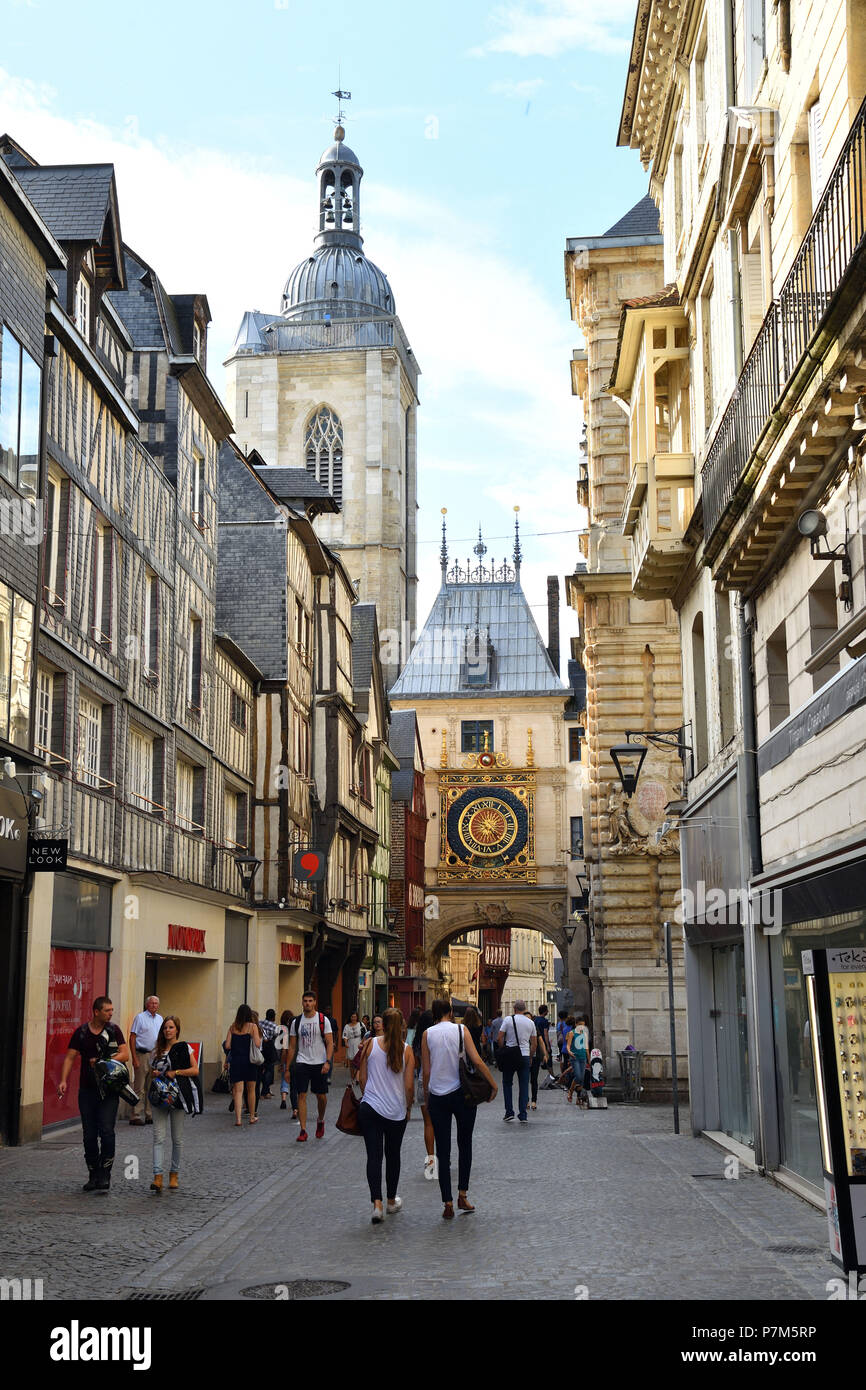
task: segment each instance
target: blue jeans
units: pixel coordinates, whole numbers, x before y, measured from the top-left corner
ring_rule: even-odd
[[[506,1065],[502,1073],[502,1088],[506,1115],[514,1113],[512,1101],[512,1083],[516,1071],[518,1081],[518,1117],[522,1119],[526,1118],[529,1098],[530,1056],[521,1056],[520,1064],[516,1067]]]
[[[155,1176],[164,1173],[164,1150],[170,1123],[172,1142],[170,1172],[179,1173],[183,1143],[184,1125],[186,1114],[183,1110],[153,1106],[153,1171]]]

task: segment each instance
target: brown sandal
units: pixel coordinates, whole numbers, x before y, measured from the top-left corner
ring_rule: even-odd
[[[454,1214],[453,1202],[444,1202],[443,1219],[454,1219],[455,1212]]]
[[[465,1195],[458,1195],[458,1208],[461,1212],[470,1213],[475,1211],[475,1207],[470,1203]]]

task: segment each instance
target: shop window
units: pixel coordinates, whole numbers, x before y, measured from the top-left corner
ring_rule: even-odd
[[[571,859],[582,859],[584,856],[584,841],[583,816],[570,817],[571,855]]]
[[[786,628],[784,620],[770,636],[766,645],[768,688],[769,726],[772,731],[790,715],[790,693]]]
[[[41,394],[41,372],[37,363],[4,324],[0,346],[0,474],[23,493],[35,497],[37,492]]]
[[[810,588],[808,595],[808,607],[810,647],[813,656],[838,630],[838,619],[835,570],[832,563],[825,567],[820,576]],[[819,670],[813,673],[813,691],[817,691],[839,670],[840,662],[838,654],[829,659]]]
[[[708,736],[706,666],[703,613],[695,618],[692,629],[692,668],[694,711],[694,749],[695,771],[699,773],[708,763]]]
[[[569,761],[581,761],[582,757],[582,743],[585,731],[582,727],[570,728],[568,732],[569,756]]]
[[[494,721],[475,721],[461,721],[461,752],[466,753],[474,753],[494,750]]]

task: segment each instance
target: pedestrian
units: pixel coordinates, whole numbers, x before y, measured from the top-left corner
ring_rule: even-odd
[[[318,1111],[316,1138],[321,1140],[325,1133],[324,1120],[327,1106],[328,1080],[332,1067],[334,1037],[329,1019],[316,1009],[317,1001],[314,991],[306,991],[302,997],[302,1014],[294,1019],[290,1031],[288,1065],[294,1065],[297,1090],[300,1130],[295,1142],[305,1142],[308,1137],[306,1129],[307,1093],[308,1087],[316,1097]]]
[[[528,1123],[529,1082],[531,1063],[536,1051],[538,1041],[534,1023],[526,1013],[525,1000],[515,1000],[512,1013],[504,1018],[499,1037],[499,1046],[503,1049],[501,1065],[503,1074],[504,1121],[514,1120],[512,1089],[515,1074],[518,1080],[518,1118],[520,1123]]]
[[[438,1177],[438,1163],[435,1153],[435,1136],[432,1122],[429,1113],[423,1079],[422,1058],[422,1042],[425,1031],[433,1024],[433,1013],[429,1010],[421,1011],[415,1030],[413,1041],[413,1050],[415,1058],[415,1100],[419,1104],[424,1126],[424,1138],[426,1155],[424,1166],[424,1178],[432,1181]]]
[[[362,1017],[361,1021],[364,1028],[364,1036],[366,1037],[371,1035],[371,1021],[369,1015],[364,1014]]]
[[[269,1008],[266,1012],[265,1020],[259,1025],[262,1039],[261,1048],[264,1057],[264,1061],[261,1072],[261,1099],[268,1099],[273,1098],[271,1088],[273,1084],[277,1057],[275,1041],[277,1033],[276,1015],[274,1008]]]
[[[295,1081],[294,1067],[289,1065],[288,1060],[289,1051],[288,1041],[294,1016],[292,1011],[288,1009],[281,1014],[280,1024],[283,1031],[281,1037],[281,1096],[280,1109],[284,1111],[287,1107],[287,1096],[291,1107],[291,1119],[298,1119],[298,1102]]]
[[[407,1023],[405,1040],[407,1045],[414,1048],[414,1043],[415,1033],[422,1010],[416,1006],[410,1013]]]
[[[544,1030],[539,1025],[539,1018],[544,1022],[543,1016],[529,1018],[536,1032],[536,1048],[531,1058],[530,1071],[530,1109],[537,1110],[537,1101],[539,1072],[542,1065],[547,1065],[549,1054]]]
[[[82,1123],[84,1150],[89,1179],[83,1186],[84,1191],[108,1192],[115,1152],[115,1127],[119,1098],[117,1094],[100,1095],[93,1069],[98,1060],[110,1058],[128,1065],[130,1061],[130,1049],[119,1026],[112,1023],[113,1003],[107,996],[100,996],[93,1000],[91,1018],[74,1032],[69,1042],[57,1090],[59,1099],[65,1095],[71,1070],[76,1058],[80,1058],[78,1105]]]
[[[550,1038],[550,1032],[551,1022],[548,1016],[548,1008],[547,1004],[541,1004],[533,1020],[536,1025],[538,1036],[543,1039],[546,1055],[546,1059],[543,1064],[546,1070],[551,1073],[553,1069],[553,1056]]]
[[[472,1039],[477,1051],[482,1057],[484,1056],[483,1025],[481,1015],[475,1007],[471,1005],[465,1011],[463,1023]]]
[[[379,1037],[383,1036],[384,1030],[383,1017],[377,1014],[373,1017],[371,1027],[371,1036],[375,1037]]]
[[[403,1041],[404,1021],[400,1009],[388,1008],[383,1017],[383,1034],[374,1038],[362,1059],[359,1074],[362,1098],[359,1110],[359,1119],[367,1151],[367,1179],[373,1204],[372,1223],[377,1224],[383,1221],[382,1178],[383,1150],[385,1163],[387,1214],[395,1214],[402,1208],[402,1200],[397,1193],[401,1164],[401,1147],[414,1096],[414,1053]]]
[[[249,1005],[244,1003],[240,1006],[227,1034],[224,1047],[230,1055],[230,1074],[235,1115],[235,1127],[242,1127],[242,1108],[245,1091],[250,1126],[257,1123],[256,1106],[256,1084],[259,1074],[259,1067],[250,1060],[251,1045],[261,1048],[261,1034]]]
[[[130,1109],[130,1124],[141,1125],[152,1123],[152,1112],[149,1098],[150,1076],[150,1060],[163,1019],[159,1011],[159,998],[153,994],[145,1000],[145,1009],[134,1017],[130,1030],[130,1050],[133,1069],[133,1089],[142,1097],[139,1105]]]
[[[343,1029],[342,1040],[346,1049],[346,1059],[350,1069],[353,1067],[363,1039],[363,1029],[357,1013],[353,1011],[350,1015],[349,1020]]]
[[[490,1101],[496,1097],[497,1087],[466,1030],[453,1023],[451,1002],[447,999],[435,999],[432,1005],[433,1024],[425,1030],[422,1041],[423,1084],[435,1136],[439,1183],[443,1204],[443,1219],[454,1219],[450,1166],[452,1118],[456,1120],[458,1155],[458,1209],[466,1214],[476,1210],[468,1199],[468,1188],[472,1159],[472,1135],[478,1108],[465,1100],[460,1080],[459,1065],[462,1038],[467,1063],[474,1066],[487,1080],[491,1088]]]
[[[154,1108],[153,1177],[150,1189],[159,1194],[163,1189],[164,1167],[164,1152],[169,1126],[171,1131],[171,1153],[169,1179],[169,1190],[178,1189],[181,1156],[186,1115],[200,1113],[202,1108],[198,1079],[199,1067],[190,1045],[181,1040],[181,1024],[178,1016],[166,1016],[160,1029],[151,1064],[152,1077],[176,1082],[180,1101],[180,1107],[158,1105]]]
[[[489,1027],[489,1035],[492,1058],[494,1064],[498,1065],[498,1041],[499,1035],[502,1025],[502,1015],[499,1011],[496,1016],[491,1020]]]
[[[560,1010],[558,1014],[557,1033],[557,1040],[559,1045],[560,1061],[560,1078],[564,1070],[571,1068],[571,1060],[568,1054],[567,1043],[568,1032],[574,1025],[574,1018],[565,1010]]]
[[[570,1103],[576,1092],[579,1105],[584,1098],[585,1077],[590,1047],[588,1021],[582,1014],[575,1021],[567,1036],[566,1043],[573,1070],[573,1077],[567,1098]]]

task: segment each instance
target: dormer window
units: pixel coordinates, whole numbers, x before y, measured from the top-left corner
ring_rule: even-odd
[[[200,327],[198,323],[194,321],[193,326],[193,353],[197,361],[201,362],[202,348],[202,335]]]
[[[75,292],[74,315],[76,327],[81,335],[89,342],[90,316],[90,284],[82,273],[78,279]]]

